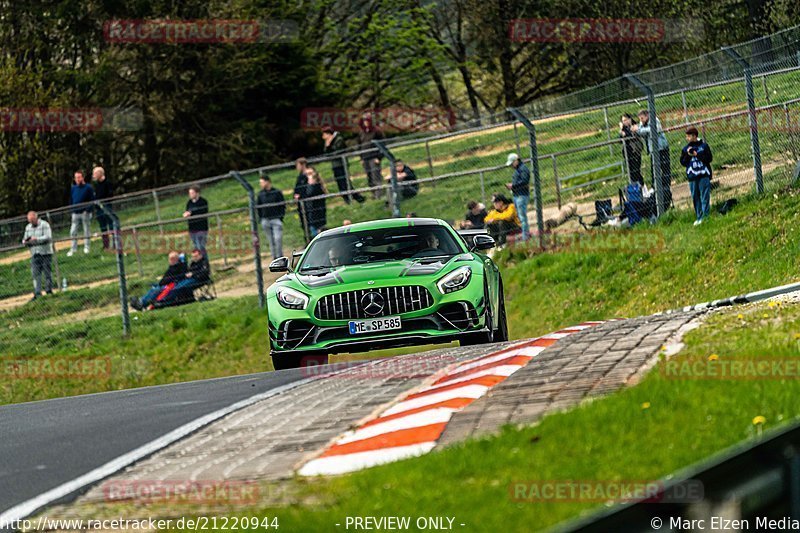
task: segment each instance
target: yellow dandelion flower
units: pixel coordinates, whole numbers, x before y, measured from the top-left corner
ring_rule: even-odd
[[[711,361],[715,361],[719,359],[719,356],[716,354],[712,354],[708,356],[708,360]]]
[[[744,315],[740,313],[740,314],[737,315],[737,318],[741,320],[742,319],[744,318]]]
[[[753,426],[754,425],[761,425],[765,423],[766,423],[766,418],[763,416],[759,415],[755,417],[754,417],[752,421]]]
[[[649,409],[651,404],[649,403],[651,402],[645,402],[641,404],[641,408],[644,410]]]

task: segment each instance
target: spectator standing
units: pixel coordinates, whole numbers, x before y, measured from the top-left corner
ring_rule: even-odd
[[[309,230],[309,237],[314,238],[320,231],[324,230],[327,222],[326,205],[326,200],[324,195],[328,194],[328,190],[324,181],[318,172],[313,167],[309,166],[305,169],[308,180],[306,188],[306,198],[309,198],[306,202],[307,225]]]
[[[527,215],[527,209],[530,198],[529,186],[530,188],[530,173],[528,168],[516,153],[512,153],[507,156],[506,166],[511,166],[514,170],[512,178],[512,182],[507,184],[507,188],[511,191],[516,214],[521,222],[522,232],[522,240],[525,241],[529,238],[529,229]]]
[[[22,243],[29,248],[31,256],[31,269],[33,281],[34,295],[31,301],[36,300],[41,294],[43,283],[46,294],[52,294],[52,281],[51,268],[53,249],[51,228],[48,222],[40,219],[35,211],[29,211],[27,215],[28,224],[25,229]]]
[[[505,244],[509,235],[520,230],[521,224],[514,205],[504,195],[498,194],[493,199],[493,205],[494,209],[487,214],[484,220],[487,229],[489,233],[499,245]]]
[[[483,229],[485,226],[485,220],[487,213],[485,204],[474,201],[469,201],[466,206],[467,210],[464,219],[460,224],[460,229]]]
[[[88,254],[90,250],[90,226],[93,207],[92,203],[95,198],[93,189],[86,182],[82,171],[76,171],[74,175],[74,181],[70,193],[71,217],[70,235],[72,238],[71,248],[67,255],[70,257],[77,251],[77,245],[78,225],[81,223],[84,235],[84,253]]]
[[[273,187],[270,177],[265,174],[260,177],[260,189],[257,202],[258,204],[258,214],[261,225],[267,237],[273,259],[283,256],[282,246],[283,224],[283,219],[285,215],[285,202],[283,194],[281,191]]]
[[[631,125],[632,132],[643,138],[648,154],[650,153],[651,148],[649,140],[651,135],[656,135],[657,143],[656,164],[659,165],[661,173],[661,186],[663,198],[661,209],[662,213],[672,205],[671,182],[671,168],[669,152],[669,145],[666,136],[663,131],[660,121],[657,117],[655,123],[655,130],[650,122],[649,112],[646,110],[640,110],[638,116],[640,121],[638,125]]]
[[[196,185],[192,185],[188,191],[189,199],[182,217],[188,218],[188,228],[190,239],[194,248],[201,250],[205,256],[209,229],[208,219],[205,215],[209,213],[209,207],[208,203],[200,194],[200,187]]]
[[[351,197],[361,204],[366,200],[359,192],[352,192],[353,186],[348,177],[343,161],[341,157],[337,157],[331,160],[331,167],[340,192],[345,193],[343,196],[344,200],[348,205],[351,201]],[[345,143],[339,132],[335,131],[330,127],[324,127],[321,134],[324,142],[323,154],[328,155],[333,153],[342,152],[346,149]]]
[[[359,143],[360,147],[363,151],[361,155],[362,165],[367,176],[370,187],[379,187],[383,185],[383,180],[381,174],[381,166],[382,154],[375,146],[373,140],[381,140],[385,138],[384,133],[374,125],[371,114],[364,114],[359,122],[360,131],[359,136]],[[373,190],[373,197],[376,199],[383,197],[384,193],[383,189],[378,188]]]
[[[696,127],[691,127],[686,130],[687,145],[682,150],[680,161],[685,168],[696,215],[695,226],[701,224],[710,213],[710,197],[712,173],[711,164],[713,160],[713,155],[711,149],[707,143],[699,138],[699,133]]]
[[[101,201],[107,200],[113,196],[112,185],[106,176],[103,168],[98,166],[94,168],[92,174],[95,199]],[[104,249],[110,249],[109,232],[114,229],[112,219],[107,212],[111,210],[111,204],[104,202],[106,212],[98,205],[96,209],[96,217],[100,227]]]
[[[413,170],[402,161],[398,159],[395,162],[395,168],[397,179],[398,191],[403,199],[408,199],[416,196],[419,190],[419,183]],[[391,175],[385,178],[386,182],[391,180]]]
[[[307,191],[308,179],[306,172],[308,165],[306,157],[300,157],[295,162],[295,167],[298,174],[294,188],[293,197],[297,204],[300,223],[304,236],[308,239],[309,234],[307,226],[307,217],[306,213],[307,207],[305,200]]]
[[[641,170],[641,156],[643,148],[642,141],[631,129],[634,123],[633,118],[630,114],[626,113],[621,116],[619,136],[623,139],[623,148],[628,170],[630,183],[636,182],[644,187],[644,182]]]

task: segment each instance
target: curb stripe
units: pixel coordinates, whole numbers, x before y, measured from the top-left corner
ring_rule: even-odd
[[[437,381],[432,385],[431,390],[437,390],[439,387],[456,383],[462,383],[477,377],[489,375],[507,377],[525,365],[523,364],[501,364],[497,365],[491,365],[487,368],[478,369],[469,372],[465,375],[460,377],[456,376],[452,378],[447,377],[446,381],[442,382]]]
[[[492,387],[504,379],[507,376],[493,375],[487,375],[489,376],[476,377],[464,382],[449,384],[445,384],[439,387],[431,389],[430,388],[411,395],[407,397],[406,402],[446,391],[455,390],[468,386],[475,385],[480,385],[488,388]]]
[[[378,418],[370,420],[361,426],[361,428],[382,423],[386,421],[405,417],[413,414],[431,409],[447,408],[456,411],[460,410],[470,404],[473,400],[469,398],[457,398],[413,409],[394,414],[386,415],[382,415]]]
[[[602,323],[598,322],[585,322],[579,325],[562,329],[526,342],[515,344],[504,349],[458,364],[428,386],[408,394],[377,417],[342,435],[319,456],[303,465],[297,472],[304,476],[340,474],[423,454],[433,449],[454,414],[484,395],[492,388],[526,365],[537,355],[560,339]]]
[[[454,411],[453,409],[441,408],[436,409],[428,409],[412,414],[358,429],[344,435],[336,444],[339,445],[366,439],[385,433],[394,431],[421,427],[437,423],[443,423],[449,421]]]
[[[387,414],[393,414],[405,411],[411,409],[431,405],[446,400],[454,398],[466,398],[474,400],[482,396],[490,387],[479,385],[469,385],[453,390],[444,391],[397,404],[385,412]]]
[[[303,476],[332,475],[341,474],[395,461],[427,454],[435,445],[434,441],[426,443],[367,452],[356,453],[340,456],[322,457],[309,462],[299,470],[298,474]]]
[[[413,445],[437,440],[447,424],[443,422],[419,427],[389,432],[365,439],[345,444],[336,444],[323,453],[321,457],[327,457],[394,447]]]
[[[524,366],[534,357],[530,355],[514,355],[504,359],[488,363],[465,370],[460,371],[443,377],[435,381],[433,385],[439,385],[444,383],[453,382],[467,378],[472,375],[494,369],[502,368],[504,366]]]

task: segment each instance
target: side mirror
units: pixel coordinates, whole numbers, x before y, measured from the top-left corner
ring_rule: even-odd
[[[472,247],[473,251],[480,250],[487,250],[495,247],[496,243],[493,237],[485,234],[478,234],[473,237],[473,245]]]
[[[280,257],[270,262],[269,267],[270,272],[289,272],[289,259],[286,257]]]

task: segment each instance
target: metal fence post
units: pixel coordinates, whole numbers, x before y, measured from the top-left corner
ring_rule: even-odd
[[[163,236],[164,232],[163,227],[161,224],[161,219],[162,221],[161,215],[160,208],[157,191],[154,189],[152,192],[154,203],[156,215],[156,219],[159,224],[160,235]]]
[[[398,192],[398,180],[395,165],[396,160],[392,153],[388,150],[382,142],[378,140],[373,140],[373,142],[384,156],[386,157],[390,165],[390,190],[389,199],[393,217],[398,219],[401,215],[400,208],[400,198]]]
[[[480,184],[481,188],[481,195],[482,201],[485,205],[486,203],[485,182],[485,178],[483,169],[479,173]]]
[[[353,186],[351,180],[349,169],[349,165],[347,159],[345,155],[341,155],[340,159],[342,163],[345,175],[346,183],[346,187],[347,195],[348,199],[352,200],[352,195],[351,190],[352,192]]]
[[[429,169],[430,174],[430,178],[435,176],[434,171],[432,160],[432,156],[431,154],[429,140],[425,140],[425,144],[427,161]]]
[[[681,92],[682,103],[683,111],[684,123],[688,124],[689,120],[688,114],[688,110],[686,97],[685,90],[682,89]]]
[[[660,154],[658,148],[658,133],[657,126],[658,122],[655,104],[655,97],[652,89],[633,74],[624,74],[625,78],[627,79],[644,93],[648,102],[648,110],[650,130],[648,137],[656,198],[657,217],[660,217],[666,209],[663,186],[661,175],[661,167]]]
[[[57,283],[56,282],[57,287],[61,287],[61,278],[60,273],[57,256],[58,255],[56,247],[57,243],[53,243],[53,260],[54,264]],[[50,225],[52,229],[52,223],[50,213],[48,210],[45,214],[49,225]]]
[[[140,249],[140,244],[138,238],[138,233],[137,228],[133,227],[132,230],[132,234],[136,256],[139,276],[142,277],[144,276],[143,269],[141,254]]]
[[[518,154],[521,152],[519,135],[518,131],[518,127],[516,122],[514,122],[514,131],[515,137],[516,153]]]
[[[607,135],[607,140],[611,142],[611,136],[610,125],[607,107],[603,107],[603,111],[605,127]],[[609,144],[609,149],[610,153],[613,157],[613,145]]]
[[[747,100],[751,143],[751,148],[756,186],[758,194],[764,193],[763,174],[757,120],[752,74],[752,69],[750,65],[740,54],[730,47],[725,47],[721,49],[734,60],[743,70],[745,81],[745,88]]]
[[[515,108],[509,108],[508,111],[513,114],[516,119],[525,126],[529,133],[529,138],[531,166],[534,184],[534,198],[536,215],[539,246],[543,247],[544,230],[540,172],[538,160],[538,150],[534,125],[522,112]]]
[[[259,229],[257,217],[255,193],[251,184],[241,176],[239,172],[231,170],[230,175],[240,183],[247,193],[248,197],[249,214],[254,256],[254,262],[260,308],[265,308],[265,298],[260,249]]]
[[[551,154],[552,165],[553,167],[554,181],[556,192],[557,200],[557,204],[560,211],[562,205],[561,190],[561,186],[558,174],[556,158],[555,154]]]
[[[113,240],[116,252],[116,260],[119,283],[119,288],[123,334],[124,336],[128,336],[130,332],[130,320],[128,302],[127,279],[125,271],[124,256],[121,234],[121,228],[119,216],[102,203],[98,203],[102,211],[111,218],[114,231]]]
[[[226,268],[228,266],[228,262],[227,253],[226,249],[222,223],[221,218],[218,213],[216,216],[217,223],[217,227],[219,238],[219,244],[222,250],[223,259],[223,263]]]

